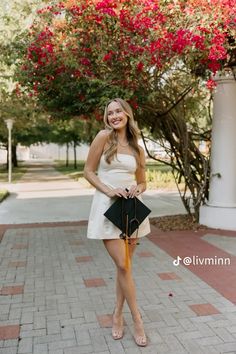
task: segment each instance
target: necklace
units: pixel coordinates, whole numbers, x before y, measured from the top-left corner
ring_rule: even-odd
[[[129,145],[129,143],[128,141],[125,145],[121,144],[119,140],[118,139],[118,143],[121,147],[125,147]]]

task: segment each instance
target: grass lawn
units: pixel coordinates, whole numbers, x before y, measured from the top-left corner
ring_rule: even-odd
[[[26,171],[27,169],[28,168],[21,166],[17,167],[13,167],[12,172],[12,182],[16,182],[21,179],[21,178]],[[5,166],[1,165],[0,166],[0,182],[8,182],[8,171]]]
[[[168,172],[171,171],[171,167],[170,166],[163,163],[158,162],[156,161],[152,161],[148,160],[146,163],[146,170],[148,170],[148,169],[152,171]]]
[[[69,166],[65,166],[66,161],[60,161],[56,160],[54,165],[55,169],[64,174],[65,174],[71,178],[72,178],[77,181],[85,188],[90,188],[92,187],[88,181],[83,177],[83,171],[85,162],[83,161],[77,161],[77,169],[74,169],[73,162],[74,161],[70,161],[69,164]]]

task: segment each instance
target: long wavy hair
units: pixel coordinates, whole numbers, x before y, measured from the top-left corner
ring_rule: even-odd
[[[140,132],[138,128],[137,124],[134,119],[132,109],[130,105],[124,100],[120,98],[115,98],[108,101],[105,108],[104,115],[104,119],[105,127],[110,130],[110,134],[109,134],[107,142],[109,146],[104,153],[105,157],[105,161],[110,164],[116,155],[117,157],[118,139],[116,130],[111,128],[108,121],[108,105],[112,102],[117,102],[120,106],[122,110],[128,118],[126,129],[126,134],[127,140],[134,153],[135,159],[136,157],[137,164],[140,164],[140,152],[138,144],[138,139],[140,135]]]

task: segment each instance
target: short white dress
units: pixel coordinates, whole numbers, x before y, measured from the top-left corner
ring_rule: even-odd
[[[98,176],[101,181],[108,186],[114,188],[128,188],[132,185],[136,184],[135,177],[135,173],[137,166],[135,157],[129,154],[116,153],[118,154],[116,155],[109,165],[105,160],[104,155],[102,155],[100,161],[98,169]],[[87,237],[90,239],[120,239],[121,230],[118,228],[103,215],[109,207],[114,203],[115,199],[110,197],[96,189],[92,202],[88,224],[87,233]],[[150,223],[148,217],[139,225],[138,238],[142,237],[150,233]],[[130,236],[132,237],[136,237],[136,231]],[[142,201],[141,195],[137,197]]]

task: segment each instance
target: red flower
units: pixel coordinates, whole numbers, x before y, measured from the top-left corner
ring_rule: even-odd
[[[213,90],[217,85],[215,81],[213,79],[209,79],[206,84],[206,85],[209,90]]]
[[[74,6],[76,5],[72,6],[70,10],[73,15],[76,16],[81,16],[83,13],[82,7],[81,9],[79,6]]]
[[[57,73],[55,74],[60,74],[65,72],[66,69],[65,66],[61,66],[57,68],[55,72]]]
[[[89,59],[87,58],[81,58],[81,63],[82,65],[89,66],[91,63]]]
[[[141,71],[139,72],[143,71],[144,66],[143,62],[139,62],[136,67],[138,71]]]
[[[47,51],[50,53],[53,53],[53,46],[50,42],[50,44],[46,44],[44,48],[48,50]]]
[[[98,121],[102,121],[103,119],[103,117],[100,111],[96,110],[94,113],[95,119]]]
[[[195,46],[197,49],[204,50],[206,49],[206,47],[204,43],[204,37],[197,35],[193,35],[192,38],[192,40],[195,44]]]
[[[150,47],[150,52],[152,53],[162,48],[163,46],[164,41],[163,38],[160,38],[155,41],[151,42]]]
[[[172,50],[180,54],[181,54],[188,45],[191,45],[191,35],[190,31],[183,29],[179,29],[181,30],[177,30],[177,33],[176,31],[174,42],[172,46]]]
[[[18,83],[16,83],[14,91],[15,92],[17,97],[20,97],[21,95],[21,90],[20,89],[21,85]]]
[[[225,36],[226,38],[225,34],[219,33],[217,32],[219,31],[215,31],[216,35],[212,38],[211,43],[214,44],[219,45],[223,45],[225,41]]]
[[[82,47],[83,52],[87,53],[91,53],[92,51],[92,49],[88,47],[84,47],[83,49]]]
[[[128,100],[129,103],[133,109],[137,109],[138,108],[138,104],[135,97],[132,99]]]
[[[50,81],[52,81],[56,78],[52,75],[46,75],[47,80]]]
[[[138,53],[137,54],[143,53],[145,49],[143,47],[131,44],[127,47],[134,53]]]
[[[80,70],[75,70],[74,73],[74,77],[78,77],[77,78],[81,77],[81,73]]]
[[[214,60],[215,61],[212,61],[208,63],[208,68],[214,73],[216,73],[219,69],[220,71],[221,66],[219,62]]]
[[[225,48],[221,45],[217,45],[217,44],[211,47],[209,52],[208,59],[213,60],[219,60],[226,59],[227,55],[227,53],[226,48]]]
[[[112,59],[114,52],[112,51],[110,51],[106,54],[105,54],[102,60],[105,61],[110,61]]]

